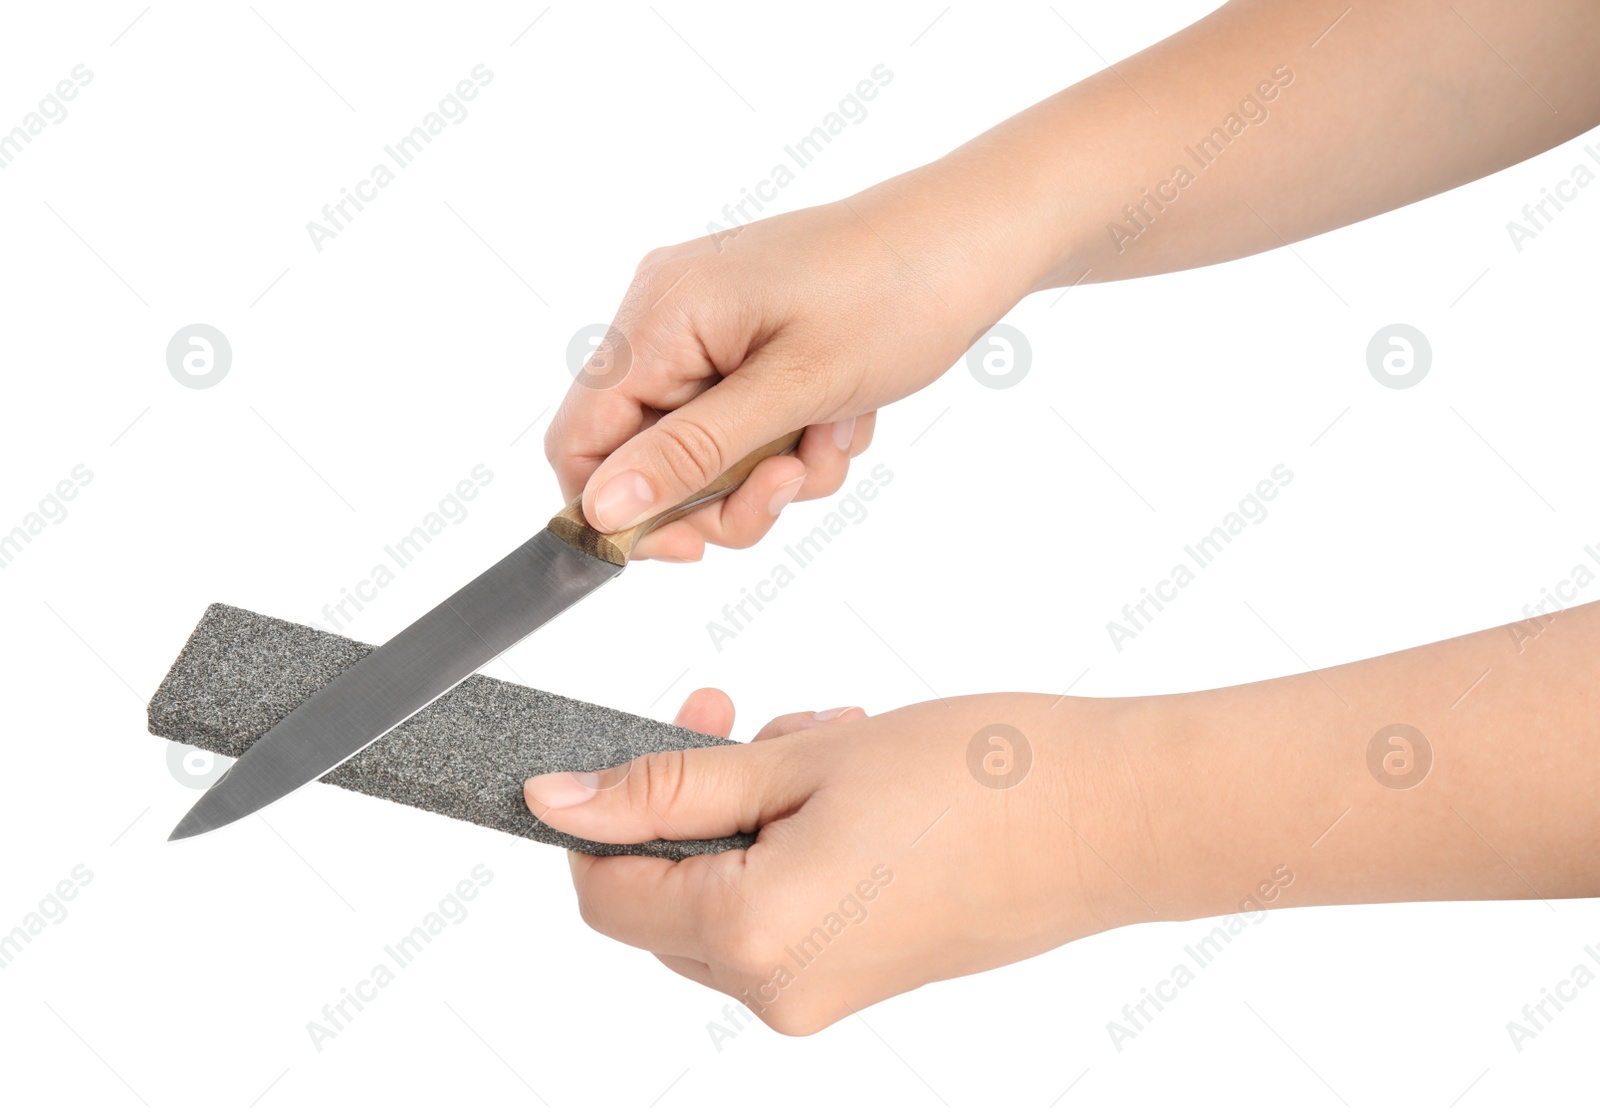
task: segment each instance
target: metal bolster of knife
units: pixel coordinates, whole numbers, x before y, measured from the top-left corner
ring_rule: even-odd
[[[804,430],[788,434],[756,450],[739,461],[687,500],[632,528],[609,534],[603,533],[588,523],[583,513],[581,495],[549,521],[548,529],[575,549],[620,567],[626,565],[636,544],[652,530],[683,517],[697,508],[726,496],[740,486],[760,462],[770,457],[794,452]]]

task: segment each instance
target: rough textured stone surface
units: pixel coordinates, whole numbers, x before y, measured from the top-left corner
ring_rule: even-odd
[[[636,845],[605,845],[575,838],[539,823],[525,806],[521,788],[526,777],[552,771],[591,771],[617,765],[644,753],[722,744],[726,741],[625,713],[476,674],[321,779],[330,784],[517,835],[594,854],[643,854],[675,859],[749,845],[753,837],[742,834],[714,840],[658,840]],[[222,604],[209,607],[148,706],[149,730],[155,735],[235,758],[308,696],[373,649],[369,644]]]

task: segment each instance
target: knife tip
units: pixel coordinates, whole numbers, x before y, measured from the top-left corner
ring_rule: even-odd
[[[175,842],[187,839],[201,834],[210,830],[211,826],[198,819],[195,811],[191,810],[172,831],[168,837],[167,842]]]

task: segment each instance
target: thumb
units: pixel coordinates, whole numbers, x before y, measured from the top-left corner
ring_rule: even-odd
[[[605,534],[624,530],[684,502],[749,453],[808,423],[814,416],[796,403],[793,392],[774,391],[774,381],[790,377],[777,369],[774,356],[758,354],[737,370],[621,445],[597,468],[585,486],[583,509],[587,520]]]
[[[540,821],[569,834],[604,843],[635,844],[653,839],[704,839],[755,831],[768,821],[793,811],[808,797],[812,787],[802,782],[793,763],[784,761],[787,739],[759,743],[717,746],[642,755],[625,765],[595,772],[555,772],[529,778],[523,787],[526,804]]]

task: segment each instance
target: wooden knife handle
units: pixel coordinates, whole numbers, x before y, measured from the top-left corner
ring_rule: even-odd
[[[619,566],[625,566],[638,542],[652,530],[683,517],[693,510],[728,495],[741,485],[760,462],[770,457],[795,451],[803,433],[803,429],[786,435],[756,450],[737,462],[708,485],[680,504],[632,528],[609,534],[602,533],[589,524],[583,513],[581,495],[549,521],[548,528],[568,544],[590,555]]]

